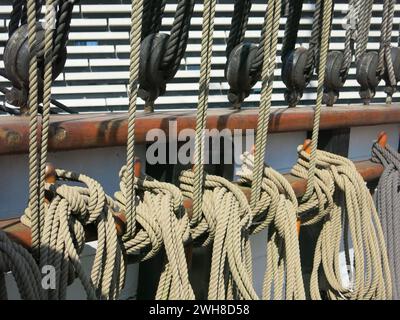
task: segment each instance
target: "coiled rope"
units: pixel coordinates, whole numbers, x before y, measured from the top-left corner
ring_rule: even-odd
[[[157,292],[157,299],[194,299],[194,294],[189,282],[187,266],[184,250],[184,242],[188,242],[189,232],[188,223],[182,203],[183,199],[177,187],[167,183],[162,183],[148,177],[135,177],[135,127],[137,95],[138,91],[139,61],[141,34],[141,27],[143,0],[132,0],[130,43],[129,109],[128,115],[127,164],[120,170],[120,191],[115,194],[116,202],[125,212],[127,220],[126,230],[123,237],[126,254],[136,256],[138,261],[143,261],[154,256],[164,244],[168,260],[165,265],[159,284]]]
[[[265,141],[268,128],[269,112],[271,101],[273,75],[281,9],[281,0],[274,0],[269,2],[263,34],[272,36],[264,44],[262,79],[263,83],[260,106],[260,113],[257,134],[256,150],[258,159],[257,167],[261,174],[255,167],[253,156],[247,154],[243,155],[244,163],[240,175],[243,183],[250,183],[254,186],[256,173],[260,176],[255,197],[252,193],[254,204],[250,206],[242,191],[235,185],[221,177],[204,174],[202,158],[206,110],[206,98],[201,95],[208,89],[212,33],[215,4],[209,1],[205,5],[203,31],[202,62],[201,68],[200,91],[197,123],[194,171],[184,171],[180,178],[182,193],[187,197],[193,199],[193,216],[191,220],[191,233],[193,241],[199,245],[205,246],[212,242],[213,250],[208,296],[209,299],[259,299],[252,284],[252,263],[249,236],[269,227],[267,268],[264,280],[263,299],[305,299],[300,264],[300,258],[296,230],[296,216],[297,200],[288,182],[280,175],[271,169],[266,169],[259,153],[265,154]]]
[[[32,256],[26,249],[8,238],[8,236],[0,229],[0,300],[6,300],[8,296],[5,280],[5,273],[10,271],[14,278],[22,299],[27,300],[38,300],[42,299],[41,282],[41,273]]]
[[[77,276],[82,284],[88,299],[113,299],[117,298],[124,284],[125,274],[125,265],[122,242],[118,237],[114,219],[115,205],[112,199],[106,196],[100,184],[96,181],[84,175],[62,170],[56,170],[56,179],[62,181],[77,182],[84,185],[83,187],[73,186],[62,184],[47,185],[47,191],[52,193],[53,199],[46,207],[44,219],[43,233],[41,239],[40,266],[50,265],[56,269],[56,289],[46,291],[46,299],[65,299],[67,295],[67,288]],[[84,227],[92,224],[96,225],[98,238],[95,258],[92,267],[91,276],[86,275],[80,260],[80,255],[86,242]],[[27,210],[21,220],[24,224],[31,227],[31,212]]]
[[[391,272],[393,295],[393,299],[400,300],[400,282],[399,278],[400,270],[400,239],[399,234],[400,218],[399,214],[400,202],[399,192],[400,174],[400,155],[389,145],[383,147],[378,143],[374,143],[372,150],[372,160],[383,165],[385,169],[379,181],[375,194],[375,202],[376,206],[382,226],[384,236],[387,247],[389,263]]]
[[[304,225],[308,225],[323,220],[323,226],[319,235],[314,256],[310,287],[311,299],[327,298],[332,299],[379,299],[390,298],[391,292],[390,275],[386,251],[381,226],[370,194],[362,178],[351,161],[342,157],[322,151],[317,150],[319,123],[322,104],[324,73],[329,43],[332,0],[325,0],[323,7],[323,25],[322,29],[317,94],[310,154],[306,152],[302,146],[298,147],[299,157],[297,164],[292,168],[292,174],[307,180],[307,188],[298,209],[298,215]],[[339,252],[342,230],[345,245],[346,261],[349,268],[349,286],[344,286],[340,272]],[[348,228],[349,228],[354,251],[354,262],[351,271]],[[321,291],[325,292],[327,296],[321,296]]]

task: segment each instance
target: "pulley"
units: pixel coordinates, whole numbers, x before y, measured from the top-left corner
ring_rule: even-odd
[[[163,33],[149,34],[141,43],[139,76],[139,83],[140,85],[138,94],[146,103],[145,111],[151,112],[153,108],[153,103],[159,96],[164,94],[166,90],[167,79],[165,74],[161,68],[161,65],[167,43],[169,39],[169,35]]]
[[[18,106],[23,110],[27,106],[29,82],[29,64],[30,56],[28,44],[28,27],[26,24],[19,27],[8,40],[4,52],[4,62],[6,77],[11,81],[12,85],[10,92],[6,94],[6,98],[9,103]],[[37,54],[39,77],[38,82],[39,102],[42,98],[42,94],[44,70],[44,57],[43,48],[38,47],[37,45],[34,54]],[[64,47],[61,52],[61,53],[53,63],[53,81],[60,74],[64,67],[67,54],[66,48]],[[44,29],[41,23],[37,23],[37,44],[42,43],[44,39]]]
[[[164,33],[160,33],[166,1],[156,0],[158,1],[144,1],[142,20],[142,40],[140,48],[139,87],[138,95],[145,101],[145,112],[153,112],[154,108],[154,101],[160,96],[165,94],[166,90],[166,84],[173,79],[179,68],[187,46],[190,24],[194,6],[194,0],[179,0],[176,9],[172,26],[169,34]]]
[[[356,78],[361,87],[359,93],[360,91],[360,96],[364,103],[365,104],[369,104],[371,100],[372,100],[376,93],[376,89],[380,83],[381,79],[378,72],[378,63],[379,57],[377,52],[373,51],[370,51],[363,54],[357,62],[356,73]]]
[[[257,45],[250,43],[239,43],[232,51],[229,57],[225,72],[225,76],[230,86],[228,97],[229,101],[237,108],[249,95],[252,88],[258,80],[258,78],[251,74],[250,70],[255,57],[257,53]]]
[[[311,80],[309,74],[310,74],[306,68],[308,57],[308,50],[303,47],[300,47],[296,49],[288,53],[288,54],[284,61],[282,71],[282,79],[288,89],[285,92],[285,98],[289,105],[289,107],[293,107],[297,105],[301,98],[304,90],[307,86]]]
[[[343,64],[344,56],[341,51],[332,51],[328,53],[326,68],[325,71],[324,92],[323,103],[329,106],[333,106],[336,102],[339,96],[339,91],[343,87],[346,80],[347,72],[343,72]]]

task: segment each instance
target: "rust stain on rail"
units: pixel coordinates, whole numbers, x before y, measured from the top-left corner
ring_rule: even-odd
[[[108,113],[106,114],[62,115],[55,115],[51,117],[51,121],[49,147],[50,151],[61,151],[118,146],[126,145],[127,127],[127,113]],[[400,105],[379,105],[365,106],[353,105],[351,106],[339,106],[331,108],[323,108],[321,119],[321,130],[359,126],[369,126],[396,123],[400,123]],[[138,113],[136,125],[136,143],[146,143],[146,135],[150,129],[161,129],[168,135],[170,121],[175,120],[177,125],[177,133],[189,128],[194,130],[196,118],[195,110],[175,111],[157,112],[150,114]],[[0,117],[0,154],[7,154],[28,153],[28,136],[29,132],[28,121],[27,117],[10,117]],[[277,108],[272,111],[269,131],[273,133],[280,132],[287,132],[306,131],[312,128],[314,112],[312,107],[299,107],[297,108]],[[207,129],[226,129],[230,130],[239,129],[244,130],[257,128],[258,108],[236,111],[225,109],[211,109],[207,114]]]

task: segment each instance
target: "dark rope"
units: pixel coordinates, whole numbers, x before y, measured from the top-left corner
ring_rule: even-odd
[[[162,23],[162,19],[166,3],[166,0],[157,0],[155,1],[144,1],[143,13],[142,20],[142,40],[149,35],[153,33],[157,33],[160,31]]]
[[[302,13],[303,0],[290,0],[289,3],[289,12],[288,12],[286,24],[282,47],[282,60],[284,63],[289,53],[295,49],[296,44],[298,35],[298,31],[300,26],[300,21]]]
[[[250,0],[236,0],[235,2],[233,15],[231,21],[231,26],[226,49],[226,56],[228,60],[232,51],[236,46],[244,41],[245,33],[247,29],[248,20],[250,11],[252,4]]]
[[[182,59],[186,50],[188,40],[190,25],[190,21],[193,13],[195,1],[193,0],[184,0],[179,2],[175,16],[169,39],[168,40],[162,62],[161,67],[165,71],[165,79],[169,80],[173,78],[179,68]]]
[[[383,165],[385,169],[379,181],[375,195],[375,202],[383,229],[387,249],[392,280],[393,295],[393,299],[397,300],[400,299],[400,154],[388,145],[384,148],[375,142],[372,149],[372,160]]]
[[[54,36],[54,40],[53,61],[54,62],[58,60],[67,43],[69,34],[72,15],[73,8],[77,0],[69,1],[71,0],[62,0],[59,9],[57,13],[56,24],[56,28]]]
[[[23,13],[23,9],[25,1],[26,0],[15,0],[13,3],[13,8],[11,14],[9,25],[8,30],[9,28],[9,37],[11,37],[18,28],[20,24]]]

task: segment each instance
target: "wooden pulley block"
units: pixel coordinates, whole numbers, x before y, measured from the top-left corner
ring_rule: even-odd
[[[336,102],[339,96],[339,92],[343,87],[346,80],[346,75],[342,71],[344,56],[341,51],[332,51],[328,53],[326,66],[325,70],[324,89],[324,93],[323,102],[328,106],[333,106]]]
[[[25,23],[17,29],[11,36],[7,42],[4,52],[3,58],[5,71],[7,79],[10,80],[13,86],[10,91],[6,96],[9,103],[20,107],[26,107],[28,98],[27,94],[29,90],[29,74],[30,54],[28,40],[28,27]],[[41,23],[37,22],[37,43],[33,53],[37,56],[38,68],[38,81],[39,93],[41,93],[43,89],[44,65],[44,52],[41,45],[43,43],[45,34],[44,28]],[[63,48],[57,59],[53,64],[53,81],[60,74],[64,67],[67,55],[66,48]],[[41,94],[39,94],[39,100],[42,100]]]
[[[229,57],[225,71],[225,76],[230,86],[230,89],[228,95],[228,99],[235,108],[239,108],[241,103],[249,96],[252,88],[258,80],[258,76],[254,77],[251,73],[251,67],[257,53],[258,46],[251,43],[241,43],[233,49]]]
[[[381,77],[378,73],[378,65],[379,57],[377,52],[373,51],[369,51],[361,56],[361,58],[357,61],[357,65],[356,78],[361,87],[360,90],[360,96],[365,104],[369,104],[374,97],[376,93],[376,89],[381,81]]]
[[[309,73],[306,69],[309,51],[304,47],[300,47],[288,54],[284,61],[282,69],[282,79],[285,84],[287,88],[285,94],[285,98],[290,107],[293,107],[297,105],[301,98],[305,89],[308,85],[310,81]]]

